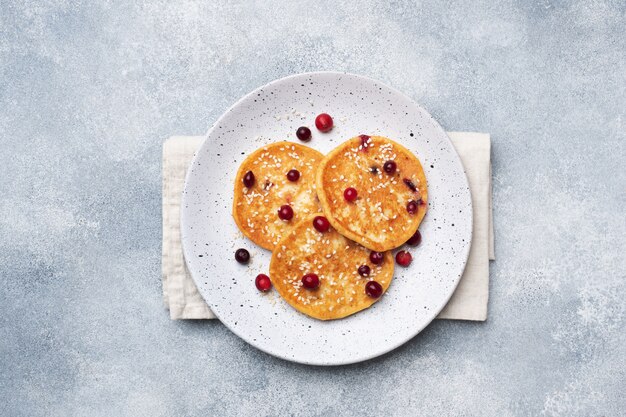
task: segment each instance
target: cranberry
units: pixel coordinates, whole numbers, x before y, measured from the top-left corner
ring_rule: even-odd
[[[357,194],[358,194],[356,189],[352,187],[348,187],[350,188],[346,188],[344,192],[344,197],[348,202],[352,202],[356,200],[357,198]]]
[[[304,287],[308,289],[315,289],[319,287],[320,281],[319,283],[319,278],[316,274],[310,273],[305,275],[304,275],[301,280]]]
[[[385,162],[383,168],[386,173],[392,175],[390,174],[394,174],[397,168],[397,165],[395,161],[391,160]]]
[[[242,264],[245,264],[249,262],[250,256],[249,251],[243,248],[239,248],[235,253],[235,257],[236,261]]]
[[[311,138],[311,131],[308,127],[302,126],[297,129],[296,134],[297,138],[300,140],[304,142],[308,142]]]
[[[285,220],[287,221],[292,219],[294,214],[292,207],[289,205],[282,205],[278,211],[278,216],[281,220]]]
[[[370,136],[362,134],[363,135],[359,135],[361,141],[361,145],[363,148],[367,148],[369,146],[368,142],[370,141]]]
[[[412,200],[408,202],[406,208],[408,213],[410,214],[414,214],[417,212],[418,208],[418,203],[413,200]]]
[[[244,176],[243,179],[243,183],[247,188],[251,188],[254,185],[255,181],[255,177],[252,171],[248,171]]]
[[[321,113],[323,114],[318,115],[315,120],[315,124],[318,130],[322,132],[326,132],[330,131],[333,127],[333,120],[331,116],[325,113]]]
[[[263,274],[258,274],[255,280],[255,284],[258,290],[262,292],[266,292],[270,290],[272,286],[270,279],[267,275]]]
[[[422,239],[421,234],[418,229],[415,233],[406,243],[409,245],[414,246],[418,246],[421,242]]]
[[[365,291],[367,295],[373,298],[378,298],[382,295],[383,289],[381,285],[378,282],[374,281],[370,281],[366,283],[365,287]]]
[[[360,267],[359,265],[358,272],[360,276],[366,277],[370,275],[371,270],[369,266],[367,265],[361,265]]]
[[[381,264],[384,260],[384,254],[380,252],[372,251],[369,256],[370,260],[373,264],[377,265]]]
[[[413,191],[414,192],[418,191],[417,190],[417,188],[415,185],[410,179],[406,178],[404,178],[403,181],[407,187]]]
[[[396,255],[396,262],[400,265],[404,267],[408,267],[411,264],[412,258],[411,254],[409,252],[402,250],[404,251],[399,251]]]
[[[292,182],[297,182],[300,177],[300,173],[298,170],[294,169],[291,170],[287,172],[287,179]]]
[[[330,223],[326,217],[322,216],[316,216],[313,220],[313,225],[315,229],[322,233],[328,231],[330,227]]]

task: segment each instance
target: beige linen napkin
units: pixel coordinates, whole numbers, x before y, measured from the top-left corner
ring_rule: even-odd
[[[180,207],[187,169],[191,164],[193,157],[203,140],[203,136],[177,136],[168,138],[163,146],[163,163],[162,204],[163,226],[162,265],[163,298],[165,305],[169,307],[171,319],[210,319],[215,317],[198,291],[187,268],[183,255],[180,232]]]
[[[457,288],[446,306],[437,317],[444,319],[476,320],[481,321],[486,320],[489,289],[489,266],[490,252],[493,252],[493,236],[491,200],[490,136],[488,134],[468,132],[447,132],[452,141],[462,161],[467,175],[472,196],[473,214],[473,235],[471,248],[465,270]]]
[[[493,236],[491,199],[490,134],[466,132],[448,132],[465,168],[471,189],[474,215],[473,239],[468,261],[464,274],[453,296],[437,318],[467,320],[486,320],[487,310],[489,279],[489,259],[495,259],[493,255]],[[166,140],[163,147],[163,232],[162,265],[163,299],[170,312],[171,319],[211,319],[215,317],[198,291],[185,264],[180,237],[180,206],[186,172],[196,151],[203,140],[203,136],[173,136]]]

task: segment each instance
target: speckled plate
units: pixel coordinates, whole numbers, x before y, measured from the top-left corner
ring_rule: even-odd
[[[472,211],[470,191],[461,161],[447,135],[427,111],[401,93],[377,81],[352,74],[322,72],[295,75],[272,82],[248,94],[222,115],[209,131],[187,175],[182,208],[182,242],[188,267],[201,293],[218,318],[237,335],[261,350],[287,360],[316,365],[338,365],[363,361],[386,353],[411,339],[433,320],[451,296],[463,272],[469,251],[472,233]],[[422,161],[429,184],[429,210],[420,228],[424,240],[419,247],[411,249],[414,261],[409,268],[397,267],[394,280],[384,297],[370,308],[345,319],[323,322],[301,314],[284,302],[276,292],[261,295],[254,286],[256,274],[268,272],[271,253],[256,246],[239,232],[231,215],[233,181],[239,165],[247,155],[262,145],[281,140],[297,141],[295,130],[302,125],[310,126],[314,134],[309,145],[325,154],[342,141],[362,133],[386,136],[399,142],[415,153]],[[314,128],[315,115],[324,112],[332,114],[336,126],[330,133],[322,134]],[[234,251],[240,247],[248,248],[252,256],[249,266],[243,266],[234,261]]]

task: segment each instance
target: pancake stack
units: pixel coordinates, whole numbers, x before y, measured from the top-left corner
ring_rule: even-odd
[[[344,142],[326,156],[306,146],[289,142],[281,142],[266,146],[254,152],[242,163],[236,176],[232,216],[243,234],[262,247],[273,251],[270,266],[270,279],[280,295],[298,311],[321,320],[340,319],[367,308],[377,301],[393,280],[394,263],[390,250],[402,245],[416,232],[426,212],[428,195],[426,179],[420,161],[406,148],[386,137],[361,135]]]

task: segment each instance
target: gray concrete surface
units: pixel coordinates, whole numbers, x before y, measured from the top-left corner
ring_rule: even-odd
[[[626,414],[625,235],[626,6],[622,1],[376,2],[222,2],[14,1],[0,0],[0,416],[305,416],[618,416]],[[171,322],[162,306],[160,279],[160,158],[162,141],[170,134],[200,134],[237,98],[259,85],[285,75],[312,70],[342,70],[374,77],[403,91],[425,105],[447,130],[490,131],[493,139],[495,221],[497,261],[492,265],[490,315],[486,323],[439,321],[397,351],[370,362],[339,368],[316,368],[292,364],[265,355],[236,338],[218,322]]]

